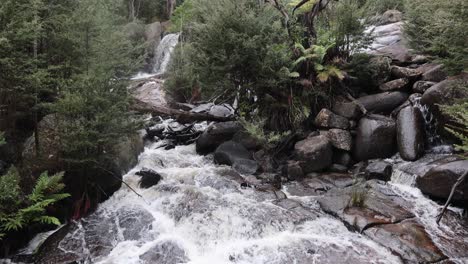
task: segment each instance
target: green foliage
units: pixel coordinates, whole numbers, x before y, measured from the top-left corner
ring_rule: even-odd
[[[248,134],[255,138],[259,143],[263,145],[264,148],[268,148],[269,146],[277,144],[283,138],[290,134],[290,131],[286,131],[281,133],[272,131],[268,132],[264,130],[265,124],[265,119],[250,121],[248,121],[244,118],[240,118],[239,121],[244,128]]]
[[[353,55],[350,62],[346,67],[347,72],[351,75],[354,79],[353,85],[362,89],[365,91],[370,92],[376,90],[378,86],[387,81],[390,75],[391,67],[391,59],[387,57],[382,56],[378,56],[374,57],[367,54],[359,53]]]
[[[461,141],[460,145],[456,145],[456,149],[464,152],[468,152],[468,98],[464,98],[459,102],[449,106],[442,106],[442,110],[446,115],[450,116],[453,122],[446,125],[446,129]],[[464,89],[468,90],[468,86],[459,86],[455,89]]]
[[[60,221],[55,217],[47,215],[47,208],[55,203],[69,197],[69,194],[61,193],[64,187],[62,182],[63,172],[50,177],[46,172],[40,175],[31,194],[25,197],[20,193],[19,182],[19,174],[13,166],[6,175],[0,177],[0,239],[9,232],[20,230],[32,224],[36,223],[50,225],[60,225]]]
[[[405,9],[405,0],[366,0],[363,9],[371,15],[378,14],[383,14],[385,11],[395,9],[400,11],[404,11]]]
[[[431,1],[419,0],[408,0],[406,3],[406,16],[407,22],[405,28],[411,47],[420,52],[436,56],[446,67],[450,73],[457,73],[468,69],[468,53],[466,28],[468,27],[468,5],[466,1],[462,0],[435,0]]]
[[[183,30],[190,22],[194,20],[194,13],[195,15],[194,6],[194,0],[186,0],[180,5],[176,8],[172,16],[171,20],[171,24],[169,30],[171,32],[179,32]]]
[[[165,86],[170,92],[181,88],[177,84],[183,84],[184,94],[189,94],[192,89],[200,89],[203,97],[208,98],[224,93],[224,98],[232,98],[238,94],[241,102],[249,102],[256,96],[261,102],[267,93],[274,91],[280,93],[282,88],[291,82],[289,76],[284,76],[281,69],[291,63],[291,53],[288,43],[288,37],[286,29],[281,24],[282,19],[276,10],[270,5],[259,5],[257,0],[222,0],[218,1],[198,0],[192,0],[184,3],[176,12],[175,18],[184,16],[192,19],[183,23],[182,27],[184,34],[183,43],[176,48],[176,55],[169,68],[168,75],[168,80]]]
[[[366,187],[366,183],[361,180],[362,179],[355,178],[354,181],[351,192],[351,197],[349,202],[349,206],[352,207],[364,207],[367,196],[368,190]]]

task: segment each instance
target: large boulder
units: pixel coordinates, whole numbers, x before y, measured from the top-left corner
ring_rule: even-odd
[[[349,121],[345,118],[341,116],[337,115],[331,111],[327,109],[322,109],[316,117],[315,120],[315,125],[319,127],[328,128],[333,128],[348,129],[349,127]]]
[[[386,10],[382,15],[378,17],[377,21],[376,21],[378,25],[385,25],[402,21],[403,16],[401,11],[396,10]]]
[[[322,135],[309,137],[296,143],[294,150],[294,155],[299,162],[302,169],[305,174],[316,171],[322,170],[328,167],[332,164],[332,146],[329,140],[326,136]]]
[[[394,119],[379,115],[371,115],[361,119],[358,126],[354,149],[353,153],[355,159],[360,161],[378,158],[386,158],[390,157],[395,153],[396,147],[396,125]]]
[[[379,86],[379,89],[382,91],[396,91],[405,89],[408,85],[409,84],[409,80],[406,78],[402,78],[394,80],[385,83]]]
[[[421,99],[421,103],[433,106],[437,104],[445,104],[449,105],[454,103],[456,100],[468,98],[468,89],[463,89],[462,87],[468,85],[468,73],[462,74],[443,81],[434,85],[425,91]]]
[[[329,129],[326,134],[330,141],[333,147],[334,147],[341,150],[350,151],[352,147],[352,137],[350,132],[346,130],[338,129]]]
[[[235,134],[239,131],[243,129],[240,123],[233,121],[223,122],[214,124],[208,127],[203,133],[196,141],[196,149],[197,153],[205,155],[215,151],[218,146],[227,141],[232,139]]]
[[[159,183],[159,182],[162,178],[162,176],[160,174],[153,170],[147,168],[143,168],[143,169],[135,173],[137,175],[141,177],[139,182],[139,186],[142,188],[146,189],[151,187]]]
[[[392,66],[391,71],[392,76],[396,78],[406,78],[412,80],[414,80],[421,76],[421,72],[417,69],[405,68],[407,67]]]
[[[365,175],[367,180],[374,179],[385,181],[390,181],[393,170],[392,164],[388,162],[382,160],[378,160],[376,161],[370,162],[364,169],[364,173]]]
[[[420,93],[422,94],[431,87],[435,85],[436,83],[437,82],[423,81],[418,81],[414,83],[413,88],[413,92]]]
[[[256,172],[259,167],[256,161],[254,160],[252,155],[245,147],[238,143],[233,141],[228,141],[221,144],[216,150],[214,154],[214,159],[216,163],[226,165],[232,166],[237,172],[244,174],[252,174]]]
[[[358,119],[361,115],[362,117],[362,111],[361,109],[356,102],[336,101],[338,102],[335,102],[332,109],[334,113],[343,117],[345,117],[349,119]]]
[[[443,65],[431,64],[427,64],[420,67],[419,70],[423,72],[422,76],[422,80],[425,81],[440,82],[446,79],[447,77],[447,73],[443,70]]]
[[[360,103],[365,107],[367,111],[375,113],[382,113],[380,112],[388,113],[390,112],[408,99],[409,95],[403,92],[385,92],[377,94],[365,96],[358,99],[359,103]]]
[[[416,160],[421,157],[424,153],[425,147],[425,128],[423,115],[419,109],[411,106],[407,106],[400,111],[397,118],[397,142],[400,155],[404,160],[412,161]]]
[[[468,171],[468,160],[458,160],[439,165],[432,168],[422,176],[416,179],[416,186],[425,194],[438,199],[447,199],[454,184],[460,176]],[[453,197],[453,201],[461,202],[465,203],[468,202],[468,181],[465,180],[455,191]]]

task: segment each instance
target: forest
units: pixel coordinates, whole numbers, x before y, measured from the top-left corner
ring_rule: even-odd
[[[461,0],[22,0],[0,0],[0,263],[419,263],[468,263],[468,33],[468,2]]]

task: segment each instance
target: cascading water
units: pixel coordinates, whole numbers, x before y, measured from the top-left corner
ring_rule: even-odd
[[[158,74],[164,74],[170,61],[171,56],[173,51],[175,47],[178,43],[180,34],[178,33],[174,33],[176,34],[169,34],[165,36],[157,47],[155,47],[155,53],[153,69],[153,73]]]
[[[179,40],[180,33],[175,33],[173,34],[169,34],[164,37],[159,44],[154,47],[154,57],[152,60],[152,64],[151,68],[152,70],[150,73],[146,72],[139,72],[130,79],[137,80],[144,79],[155,76],[164,74],[170,61],[172,53],[176,45],[178,44]]]
[[[421,97],[419,97],[414,99],[413,103],[414,107],[418,108],[421,112],[423,116],[425,124],[426,140],[426,145],[428,150],[432,153],[449,154],[453,152],[453,148],[449,145],[444,144],[444,143],[437,131],[438,125],[437,121],[435,117],[428,106],[421,103]]]

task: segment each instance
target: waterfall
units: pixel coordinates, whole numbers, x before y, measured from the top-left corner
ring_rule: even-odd
[[[153,63],[153,73],[158,74],[164,74],[170,61],[171,56],[173,51],[175,47],[178,43],[180,34],[176,33],[174,34],[169,34],[164,37],[158,46],[155,47],[154,58]]]
[[[426,142],[427,150],[432,153],[448,154],[453,152],[453,147],[449,145],[444,144],[443,140],[440,136],[437,131],[438,123],[435,117],[428,106],[421,103],[421,97],[418,97],[413,100],[414,107],[418,108],[422,113],[425,124]]]

